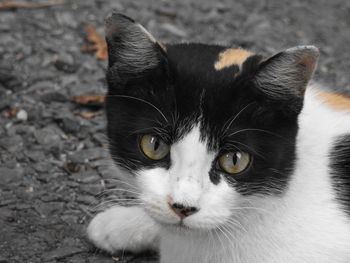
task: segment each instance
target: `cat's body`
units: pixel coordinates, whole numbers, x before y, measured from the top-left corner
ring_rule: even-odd
[[[300,47],[288,50],[266,59],[243,50],[215,46],[186,44],[163,46],[157,42],[137,24],[128,18],[114,14],[107,22],[107,39],[110,59],[107,77],[109,88],[107,99],[108,132],[111,154],[124,176],[125,184],[138,193],[139,207],[113,207],[97,215],[88,227],[88,235],[95,245],[110,252],[125,249],[137,252],[148,248],[159,249],[162,263],[190,263],[195,262],[240,263],[273,262],[300,263],[348,263],[350,259],[350,98],[325,92],[315,85],[306,87],[315,67],[318,53],[314,47]],[[156,136],[148,142],[149,134]]]

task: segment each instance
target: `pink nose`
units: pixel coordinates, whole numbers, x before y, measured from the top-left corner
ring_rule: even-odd
[[[169,206],[173,212],[177,215],[182,219],[198,212],[198,208],[194,207],[183,206],[182,204],[176,203],[169,203]]]

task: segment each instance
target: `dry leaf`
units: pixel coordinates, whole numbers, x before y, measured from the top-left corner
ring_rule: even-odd
[[[85,25],[85,27],[88,32],[88,42],[92,43],[94,45],[87,45],[83,47],[83,52],[95,51],[95,57],[101,60],[107,60],[108,58],[107,45],[105,40],[98,34],[93,26],[89,25]]]
[[[34,192],[34,188],[32,186],[28,187],[25,191],[25,192],[30,193]]]
[[[105,98],[105,96],[103,95],[76,95],[78,96],[73,96],[72,99],[75,103],[86,105],[100,106],[104,104]]]
[[[156,14],[158,14],[159,15],[168,17],[172,19],[176,18],[177,14],[173,12],[166,11],[166,10],[157,9],[155,10]]]
[[[80,166],[78,163],[72,162],[65,162],[62,167],[65,170],[69,173],[75,173],[79,172],[81,167]]]
[[[10,110],[4,113],[4,117],[7,118],[9,118],[16,115],[19,111],[19,109],[17,108],[13,108],[15,109],[10,109]]]
[[[12,2],[6,2],[0,3],[0,8],[37,8],[53,6],[58,5],[62,5],[64,2],[64,0],[57,0],[59,1],[47,2],[49,3],[33,4],[20,3]]]
[[[89,120],[90,119],[96,116],[98,116],[102,114],[102,112],[97,112],[91,113],[86,112],[82,113],[76,113],[77,115],[81,117]]]

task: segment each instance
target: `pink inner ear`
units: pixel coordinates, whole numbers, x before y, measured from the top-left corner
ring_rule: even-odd
[[[315,68],[316,64],[316,58],[313,56],[309,54],[305,54],[300,57],[300,65],[304,67],[306,72],[305,73],[304,75],[306,79],[304,80],[307,82],[309,81]]]
[[[301,95],[303,95],[307,84],[311,79],[316,66],[319,53],[317,48],[312,46],[299,46],[297,47],[291,48],[279,53],[276,55],[266,59],[262,59],[261,63],[267,63],[267,68],[263,69],[261,74],[259,77],[261,84],[265,84],[273,89],[273,86],[282,86],[290,90],[294,90]]]

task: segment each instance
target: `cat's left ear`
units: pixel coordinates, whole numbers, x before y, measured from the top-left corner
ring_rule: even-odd
[[[110,75],[114,78],[118,77],[119,80],[124,83],[131,79],[140,79],[144,77],[159,73],[160,70],[166,66],[167,62],[166,47],[159,42],[141,25],[135,21],[133,19],[122,14],[114,13],[106,19],[105,31],[109,58],[108,65],[109,71],[112,71]]]
[[[297,113],[301,110],[305,89],[313,74],[316,67],[317,61],[319,56],[319,52],[317,48],[313,46],[296,46],[298,47],[291,48],[277,54],[261,62],[254,80],[257,90],[260,94],[263,93],[264,98],[268,101],[276,105],[280,105],[287,108]]]

